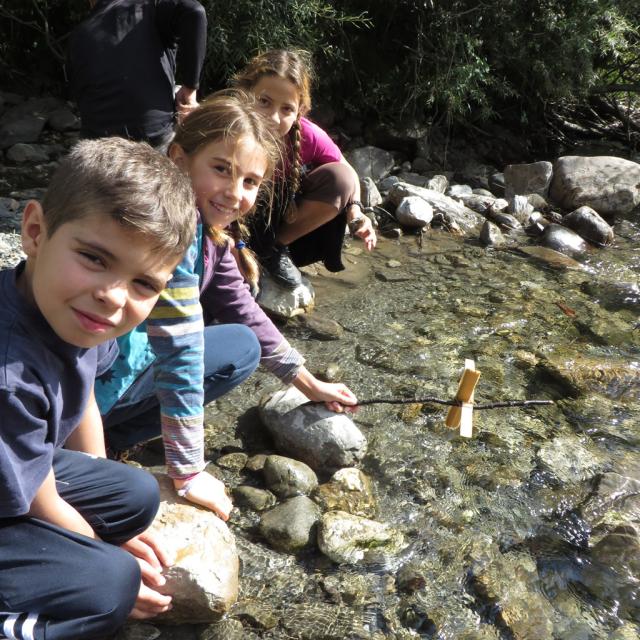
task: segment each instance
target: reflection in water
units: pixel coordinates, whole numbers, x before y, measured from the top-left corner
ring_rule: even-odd
[[[317,313],[336,320],[345,328],[345,335],[337,342],[313,341],[299,329],[284,329],[316,370],[337,361],[344,381],[361,397],[453,397],[465,358],[473,358],[482,375],[476,391],[476,402],[538,398],[558,400],[550,407],[475,412],[475,438],[464,440],[443,426],[446,407],[373,405],[362,408],[355,419],[370,443],[362,469],[374,479],[380,505],[378,519],[399,527],[409,544],[402,554],[380,567],[338,567],[316,552],[294,559],[273,552],[251,533],[251,514],[240,514],[234,527],[244,557],[242,596],[280,613],[280,624],[261,636],[272,638],[386,637],[575,639],[638,638],[640,611],[636,591],[640,579],[638,545],[640,478],[639,317],[640,228],[626,221],[614,247],[591,253],[584,269],[519,251],[482,249],[475,242],[433,232],[425,236],[421,251],[413,237],[383,241],[374,256],[363,255],[355,243],[346,255],[347,271],[339,275],[311,274],[317,294]],[[221,448],[237,437],[232,428],[241,412],[256,404],[260,394],[277,387],[274,380],[260,373],[210,410],[212,448]],[[246,448],[269,446],[247,435],[240,444]]]

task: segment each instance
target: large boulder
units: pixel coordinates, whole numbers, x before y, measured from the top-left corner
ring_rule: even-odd
[[[640,164],[622,158],[607,156],[588,157],[576,156],[565,156],[557,159],[554,165],[554,173],[550,189],[550,196],[558,205],[567,210],[574,210],[581,206],[586,205],[594,209],[605,218],[628,213],[640,204]]]
[[[151,528],[169,552],[176,557],[175,564],[164,572],[167,583],[159,590],[172,596],[172,609],[158,616],[157,620],[174,624],[189,623],[210,623],[219,620],[238,599],[239,561],[234,538],[226,524],[212,512],[187,502],[176,495],[172,482],[165,474],[155,473],[160,486],[161,498],[160,508]]]

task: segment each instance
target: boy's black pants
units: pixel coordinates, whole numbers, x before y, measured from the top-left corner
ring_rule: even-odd
[[[112,632],[123,624],[134,605],[140,585],[140,568],[135,558],[117,546],[145,530],[153,520],[159,504],[158,483],[150,474],[125,464],[62,449],[55,452],[53,465],[59,494],[85,517],[102,540],[97,541],[33,518],[0,518],[0,637],[21,640],[69,640],[94,639]]]

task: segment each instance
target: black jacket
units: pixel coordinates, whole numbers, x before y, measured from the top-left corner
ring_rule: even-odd
[[[169,132],[174,122],[174,91],[177,55],[181,83],[190,88],[197,88],[205,54],[207,21],[204,9],[197,0],[98,0],[88,17],[73,32],[70,40],[67,68],[72,94],[80,110],[83,137],[119,135],[138,140],[151,140]]]

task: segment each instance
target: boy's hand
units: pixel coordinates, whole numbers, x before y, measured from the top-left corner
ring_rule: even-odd
[[[161,572],[164,567],[172,566],[173,561],[168,552],[163,548],[156,535],[147,530],[121,545],[122,548],[132,554],[137,560],[140,566],[142,578],[139,592],[133,609],[130,614],[131,619],[147,619],[171,609],[171,596],[161,594],[154,589],[162,586],[167,582]]]
[[[163,595],[155,591],[141,582],[140,590],[133,609],[128,616],[133,619],[147,619],[169,610],[171,607],[171,596]]]
[[[191,502],[210,509],[216,513],[222,520],[227,521],[233,506],[232,502],[226,493],[225,485],[219,480],[210,474],[205,472],[200,472],[197,476],[187,481],[177,479],[173,479],[175,490],[182,490],[187,489],[184,497]]]

